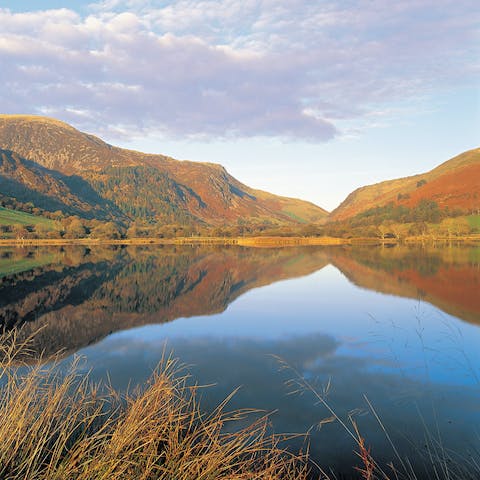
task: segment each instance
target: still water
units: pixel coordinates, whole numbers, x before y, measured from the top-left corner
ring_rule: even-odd
[[[41,328],[35,339],[34,350],[50,354],[62,350],[66,362],[74,354],[83,355],[82,367],[96,379],[108,378],[116,388],[129,388],[147,379],[167,348],[185,363],[197,383],[214,385],[203,392],[205,409],[215,405],[240,386],[231,403],[231,408],[253,407],[272,412],[272,427],[276,432],[308,433],[312,458],[325,468],[353,476],[352,465],[359,465],[354,443],[337,421],[325,421],[319,429],[317,424],[332,414],[308,392],[293,395],[287,382],[297,374],[280,368],[279,358],[293,368],[321,394],[329,385],[326,400],[338,416],[348,421],[349,414],[353,415],[375,458],[384,465],[391,461],[398,465],[407,458],[428,478],[432,473],[428,459],[431,449],[462,455],[461,463],[480,458],[480,247],[295,247],[282,249],[227,247],[129,247],[4,248],[0,250],[0,324],[9,329],[24,322],[23,337]],[[402,460],[397,457],[369,403],[381,420]]]

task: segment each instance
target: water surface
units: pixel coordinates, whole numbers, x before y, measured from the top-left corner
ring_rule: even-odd
[[[167,347],[176,353],[199,383],[216,385],[203,393],[206,407],[215,405],[239,386],[231,407],[254,407],[276,412],[271,416],[274,429],[279,432],[308,432],[312,457],[322,465],[353,475],[352,465],[357,464],[352,441],[337,422],[324,423],[320,430],[311,426],[332,415],[309,394],[291,395],[285,382],[295,377],[294,371],[281,370],[278,357],[305,378],[320,392],[329,384],[327,401],[342,419],[352,411],[377,460],[399,462],[366,401],[365,395],[388,429],[401,456],[423,465],[422,457],[432,444],[470,456],[479,454],[480,277],[480,248],[454,247],[314,247],[270,248],[152,246],[148,247],[3,248],[0,252],[0,321],[6,329],[24,323],[21,335],[26,336],[40,328],[33,347],[48,354],[62,350],[65,359],[77,352],[85,357],[82,366],[97,379],[109,377],[116,388],[126,388],[146,380]]]

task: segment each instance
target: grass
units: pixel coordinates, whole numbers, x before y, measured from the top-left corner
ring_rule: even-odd
[[[55,226],[55,222],[47,218],[26,213],[21,211],[13,210],[4,207],[0,207],[0,225],[14,225],[16,224],[26,226],[32,226],[41,224],[52,227],[52,230]]]
[[[480,215],[471,215],[466,217],[469,225],[472,228],[477,228],[480,232]]]
[[[334,472],[310,468],[307,452],[296,456],[282,448],[282,441],[289,437],[268,434],[269,417],[256,410],[227,411],[229,397],[210,413],[203,412],[199,399],[201,387],[193,386],[177,360],[165,356],[151,378],[142,388],[122,395],[107,385],[95,384],[80,370],[78,357],[65,372],[53,359],[45,366],[45,359],[33,360],[28,351],[28,342],[18,346],[14,332],[3,336],[0,346],[0,479],[73,480],[277,480],[338,479]],[[366,395],[365,400],[369,410],[378,422],[392,448],[392,461],[386,465],[379,465],[351,413],[343,420],[327,402],[328,388],[320,391],[279,358],[282,367],[293,372],[293,378],[287,383],[294,391],[313,394],[316,403],[326,408],[330,417],[319,423],[336,421],[351,439],[361,466],[352,466],[352,470],[363,480],[418,480],[425,477],[414,470],[411,463],[398,452],[385,426]],[[463,480],[480,478],[480,466],[474,459],[460,457],[444,449],[435,435],[425,429],[426,461],[435,480]]]
[[[293,456],[280,447],[281,437],[268,434],[268,416],[258,417],[258,412],[247,410],[227,412],[228,398],[210,414],[203,413],[198,397],[199,387],[187,386],[187,376],[182,375],[178,362],[166,357],[148,383],[140,390],[123,395],[104,385],[94,384],[78,370],[78,360],[73,362],[70,369],[63,373],[53,361],[48,366],[36,365],[19,367],[20,363],[26,361],[26,346],[15,346],[15,336],[10,334],[0,346],[0,473],[1,479],[62,479],[93,480],[111,479],[206,480],[261,480],[301,480],[307,478],[308,470],[304,456]],[[240,422],[245,426],[239,429],[228,428]]]

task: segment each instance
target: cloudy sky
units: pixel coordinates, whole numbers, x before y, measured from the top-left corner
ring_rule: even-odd
[[[98,135],[114,144],[186,159],[223,163],[241,182],[276,193],[308,199],[332,210],[353,188],[385,179],[424,171],[469,148],[477,147],[480,129],[480,8],[477,0],[110,0],[95,2],[77,0],[0,0],[0,112],[42,114],[65,120],[80,129]]]

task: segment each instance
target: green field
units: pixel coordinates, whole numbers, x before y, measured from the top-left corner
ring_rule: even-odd
[[[44,217],[32,215],[24,212],[8,209],[0,206],[0,225],[21,225],[25,226],[30,225],[32,226],[41,224],[52,227],[52,230],[55,226],[55,222],[51,220]]]
[[[475,227],[479,229],[480,229],[480,215],[471,215],[467,217],[466,217],[470,226],[470,227],[475,228]]]

